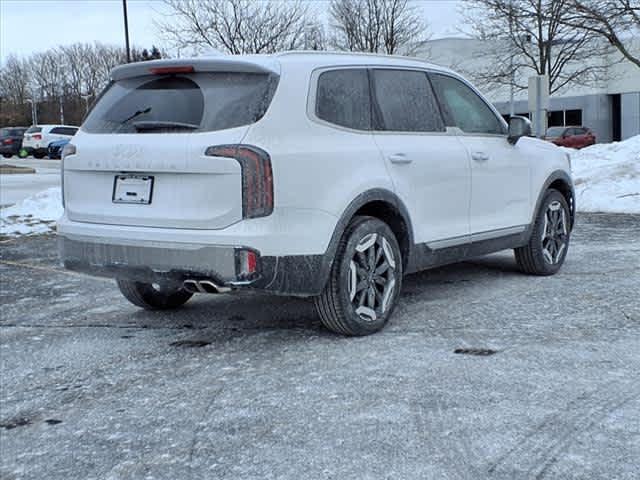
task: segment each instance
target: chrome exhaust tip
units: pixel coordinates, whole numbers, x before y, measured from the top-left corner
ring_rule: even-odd
[[[203,280],[199,282],[199,286],[207,293],[226,293],[232,290],[230,288],[221,286],[209,280]]]
[[[219,293],[226,293],[231,291],[231,288],[221,286],[210,280],[200,280],[188,279],[183,281],[183,288],[187,291],[191,293],[208,293],[212,294]]]
[[[183,289],[190,293],[200,293],[201,291],[199,288],[198,282],[195,280],[185,280],[182,285]]]

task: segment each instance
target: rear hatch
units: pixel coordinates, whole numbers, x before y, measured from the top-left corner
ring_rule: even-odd
[[[214,229],[223,228],[242,219],[242,180],[240,163],[233,158],[213,157],[204,154],[209,146],[240,144],[251,125],[263,116],[274,93],[277,77],[272,71],[220,71],[224,66],[204,71],[192,71],[193,67],[185,66],[144,69],[141,75],[126,76],[113,82],[101,97],[72,142],[77,152],[64,158],[64,196],[67,215],[73,221],[121,225],[175,228]],[[134,73],[141,73],[139,63]]]
[[[25,131],[23,138],[23,146],[32,147],[36,145],[42,138],[42,127],[33,126]]]

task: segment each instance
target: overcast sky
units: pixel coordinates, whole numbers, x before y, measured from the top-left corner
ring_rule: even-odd
[[[99,42],[113,44],[124,44],[122,0],[0,0],[0,56],[3,60],[10,53],[25,55],[57,46],[77,42]],[[164,46],[152,20],[160,18],[166,11],[160,0],[128,0],[129,28],[131,43],[139,47]],[[418,0],[418,4],[431,25],[431,31],[434,37],[453,36],[459,25],[458,0]],[[326,12],[328,0],[307,0],[315,5],[319,12]]]

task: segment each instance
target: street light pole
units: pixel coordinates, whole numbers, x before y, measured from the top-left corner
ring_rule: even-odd
[[[32,121],[32,125],[37,125],[37,110],[36,103],[34,100],[30,99],[26,99],[31,105]]]
[[[127,63],[131,63],[130,49],[129,36],[128,25],[127,2],[127,0],[123,0],[123,9],[124,21],[125,39],[127,62]]]

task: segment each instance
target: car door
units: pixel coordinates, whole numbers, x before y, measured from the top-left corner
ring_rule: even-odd
[[[463,145],[457,140],[455,133],[447,131],[430,83],[426,71],[390,68],[371,68],[370,73],[374,111],[374,138],[383,156],[398,195],[410,211],[416,243],[425,243],[435,249],[469,242],[470,162]]]
[[[529,223],[530,188],[528,156],[522,153],[520,142],[512,146],[507,139],[506,125],[482,97],[464,81],[448,74],[432,73],[430,76],[448,126],[456,127],[459,139],[465,147],[470,160],[471,170],[470,230],[473,241],[486,240],[523,230],[525,225]]]
[[[587,134],[586,129],[577,127],[573,129],[573,142],[572,146],[575,148],[581,148],[589,144],[589,140]]]

